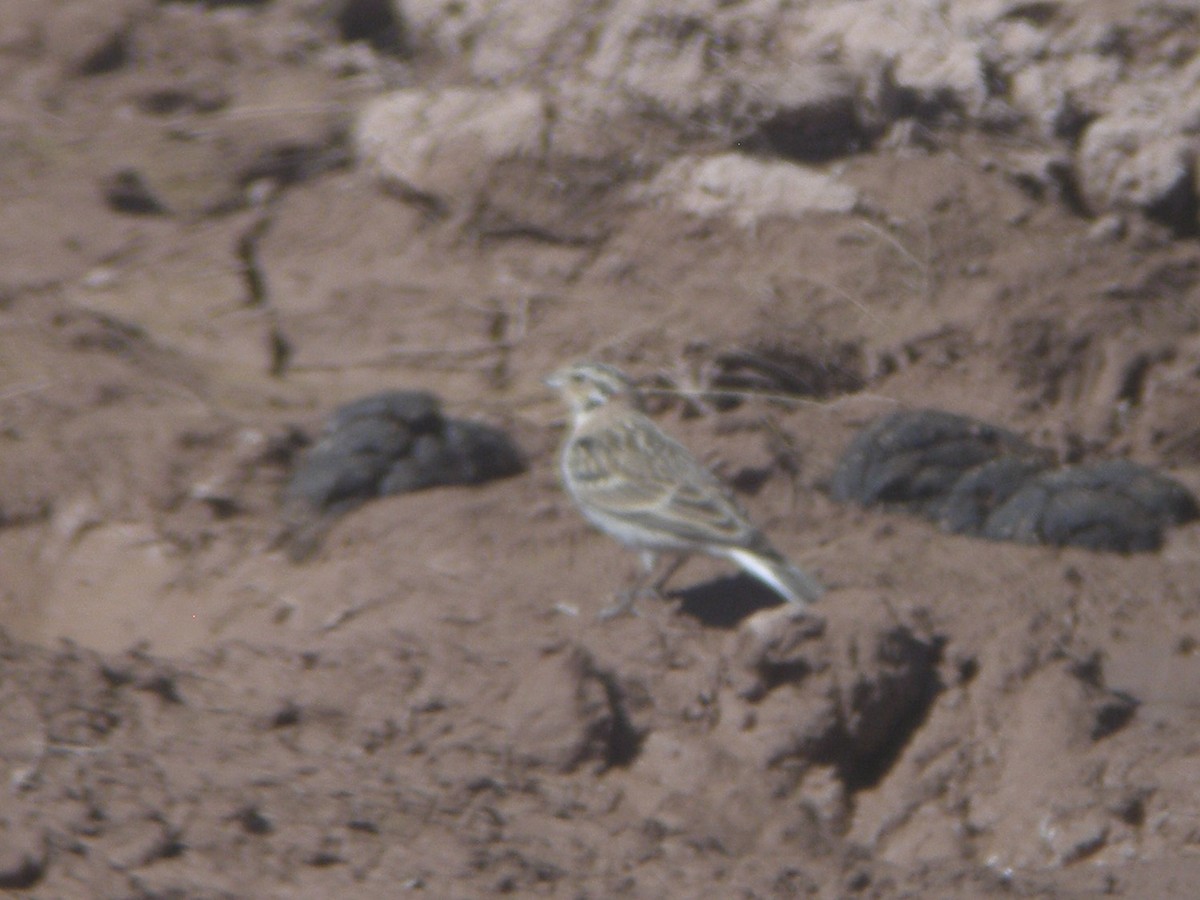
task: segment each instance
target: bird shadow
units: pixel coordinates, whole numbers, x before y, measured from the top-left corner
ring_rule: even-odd
[[[783,601],[773,591],[749,576],[740,573],[735,575],[724,576],[687,588],[671,591],[669,596],[680,601],[679,611],[694,618],[704,625],[717,628],[734,629],[746,618],[760,610],[780,605]]]

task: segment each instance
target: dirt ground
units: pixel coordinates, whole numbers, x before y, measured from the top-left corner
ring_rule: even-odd
[[[917,50],[882,67],[888,89],[854,69],[846,93],[785,108],[756,68],[783,44],[754,40],[757,11],[793,4],[689,2],[674,20],[641,4],[569,4],[531,24],[509,3],[8,1],[0,12],[0,856],[0,886],[24,897],[701,897],[1187,896],[1200,877],[1200,524],[1173,529],[1161,551],[1127,556],[956,538],[918,519],[835,504],[827,486],[839,454],[862,424],[895,408],[946,408],[1010,427],[1069,461],[1130,457],[1200,492],[1200,259],[1193,165],[1155,194],[1175,143],[1129,154],[1150,174],[1098,188],[1108,101],[1078,76],[1048,131],[1019,100],[1031,90],[1012,59],[1110,63],[1105,97],[1188,72],[1200,41],[1197,16],[1162,4],[976,4],[1006,42],[987,62],[981,98],[950,50],[919,71]],[[540,379],[566,360],[597,357],[658,385],[702,389],[736,353],[779,361],[792,377],[788,399],[661,401],[658,421],[732,481],[773,542],[830,587],[814,618],[795,618],[721,563],[695,560],[679,573],[667,603],[640,602],[636,617],[596,619],[635,567],[632,555],[588,528],[558,488],[555,458],[565,413]],[[475,487],[436,489],[372,501],[333,522],[311,558],[294,563],[280,544],[280,493],[301,446],[335,405],[383,389],[433,390],[451,414],[505,427],[527,456],[525,474]],[[797,172],[811,173],[820,190],[784,204]],[[913,41],[983,33],[956,20]],[[1200,107],[1200,91],[1172,98],[1171,112]],[[841,63],[867,38],[846,27]]]

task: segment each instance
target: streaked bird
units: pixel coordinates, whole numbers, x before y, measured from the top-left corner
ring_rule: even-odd
[[[640,411],[637,394],[628,378],[614,367],[593,363],[579,363],[562,368],[545,381],[560,393],[571,411],[570,431],[561,449],[560,464],[563,485],[583,515],[597,528],[639,552],[648,578],[662,552],[678,557],[653,586],[657,592],[688,556],[699,553],[730,560],[790,602],[803,605],[820,597],[824,589],[816,580],[788,562],[749,520],[745,512],[712,472]],[[621,609],[627,608],[633,598],[632,592]]]

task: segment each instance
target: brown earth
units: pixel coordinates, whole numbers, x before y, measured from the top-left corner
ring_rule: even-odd
[[[0,886],[29,897],[743,896],[1185,896],[1200,878],[1200,525],[1177,528],[1159,553],[1126,556],[973,541],[885,512],[839,507],[825,492],[837,456],[861,424],[896,407],[938,407],[995,421],[1073,460],[1130,456],[1200,491],[1200,261],[1192,225],[1153,209],[1089,209],[1010,162],[1053,145],[1015,121],[896,113],[862,149],[821,168],[856,197],[846,208],[760,216],[744,198],[717,212],[680,208],[652,187],[668,159],[735,147],[699,112],[634,104],[590,133],[585,119],[544,154],[471,148],[421,173],[433,188],[382,174],[355,125],[360,105],[392,88],[438,92],[447,86],[541,84],[478,33],[451,52],[419,3],[407,23],[381,2],[152,3],[147,0],[12,0],[0,14],[0,602],[6,639],[0,645]],[[717,562],[693,562],[677,576],[669,604],[640,603],[639,616],[597,621],[635,560],[582,523],[557,486],[554,457],[564,414],[539,380],[562,361],[595,356],[677,388],[703,387],[731,351],[785,361],[800,401],[664,402],[659,421],[733,481],[774,542],[831,586],[816,618],[794,618]],[[529,458],[526,474],[480,487],[439,489],[367,503],[333,524],[314,558],[296,565],[279,546],[279,493],[298,444],[335,404],[390,387],[432,389],[451,412],[507,427]],[[1135,63],[1165,42],[1138,4],[1112,4]],[[1200,25],[1184,16],[1163,55],[1197,47]],[[585,42],[536,59],[552,77]],[[1027,3],[1022,25],[1059,8]]]

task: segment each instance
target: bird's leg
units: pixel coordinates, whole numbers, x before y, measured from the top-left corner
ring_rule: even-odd
[[[602,610],[597,616],[603,621],[627,614],[638,614],[634,605],[638,599],[645,597],[664,599],[663,588],[668,580],[674,575],[687,559],[687,554],[675,554],[656,578],[653,578],[658,567],[658,553],[644,549],[639,555],[641,572],[635,576],[633,585],[617,595],[616,603]]]
[[[653,573],[657,559],[656,554],[651,551],[641,551],[639,558],[640,564],[640,572],[635,573],[632,579],[633,583],[630,588],[620,591],[616,596],[616,602],[600,611],[596,617],[602,621],[611,619],[628,614],[638,614],[634,606],[637,599],[646,593],[645,583]]]
[[[600,610],[597,614],[597,620],[605,621],[629,614],[638,615],[634,605],[641,589],[636,587],[620,591],[616,594],[614,603]]]
[[[685,554],[675,554],[664,568],[660,576],[655,580],[651,586],[651,590],[660,597],[664,596],[663,589],[668,581],[684,564],[689,557]]]
[[[657,564],[657,554],[649,550],[643,550],[639,552],[639,560],[643,577],[649,577],[653,572]]]

